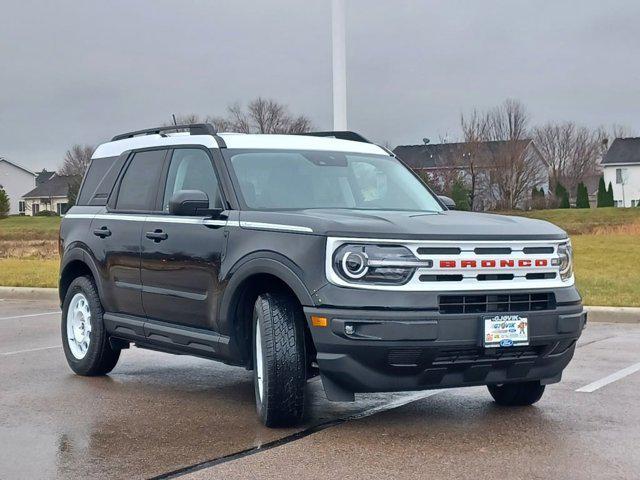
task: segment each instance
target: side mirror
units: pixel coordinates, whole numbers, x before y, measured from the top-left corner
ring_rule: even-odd
[[[446,206],[448,210],[454,210],[456,209],[456,205],[454,201],[449,197],[443,195],[439,195],[438,197],[441,202]]]
[[[169,202],[169,211],[170,215],[188,216],[206,215],[210,213],[209,208],[209,200],[207,194],[198,190],[179,190],[172,196]]]

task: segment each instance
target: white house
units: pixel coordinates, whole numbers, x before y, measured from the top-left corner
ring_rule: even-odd
[[[616,138],[607,152],[602,162],[604,170],[604,179],[607,186],[611,183],[613,187],[614,199],[616,207],[635,207],[640,206],[640,137],[634,138]]]
[[[8,196],[10,201],[10,214],[18,214],[20,205],[21,197],[28,191],[32,189],[36,186],[36,174],[32,172],[28,169],[18,164],[4,158],[0,158],[0,188],[4,189]]]
[[[41,183],[35,188],[25,194],[22,195],[22,201],[20,206],[22,214],[33,216],[41,212],[46,211],[54,212],[59,215],[64,215],[69,207],[69,188],[73,183],[79,181],[78,177],[53,174],[49,179]]]

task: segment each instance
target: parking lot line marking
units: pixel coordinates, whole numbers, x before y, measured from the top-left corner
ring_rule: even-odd
[[[38,313],[33,314],[29,314],[14,316],[4,317],[0,317],[0,320],[7,320],[24,318],[42,316],[47,315],[58,314],[60,313],[59,309],[58,311],[53,311]]]
[[[33,352],[51,349],[57,348],[61,348],[60,344],[55,346],[51,346],[35,348],[8,352],[1,352],[0,354],[4,356],[7,356],[20,354]]]
[[[575,391],[578,392],[591,393],[609,384],[619,380],[636,372],[640,370],[640,362],[616,372],[592,383],[578,389]]]

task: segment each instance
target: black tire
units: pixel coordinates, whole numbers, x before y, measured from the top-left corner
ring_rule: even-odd
[[[95,284],[90,277],[82,276],[73,280],[68,289],[63,304],[61,329],[63,349],[69,366],[76,374],[86,376],[98,376],[107,374],[115,367],[120,355],[120,349],[112,349],[103,321],[103,310]],[[83,294],[87,301],[90,314],[90,321],[91,329],[89,335],[89,345],[83,358],[77,358],[73,353],[69,344],[67,329],[68,312],[72,299],[79,293]]]
[[[489,385],[488,389],[497,404],[504,406],[524,406],[531,405],[540,400],[545,390],[545,386],[538,381],[513,383],[498,385]]]
[[[267,293],[259,295],[254,305],[252,342],[253,356],[254,386],[257,412],[262,422],[269,427],[280,427],[296,425],[302,421],[304,414],[306,375],[305,341],[304,332],[304,318],[300,307],[295,300],[285,294],[273,293]],[[260,337],[261,343],[263,372],[262,395],[260,391],[258,375],[256,337],[258,325],[260,329]]]

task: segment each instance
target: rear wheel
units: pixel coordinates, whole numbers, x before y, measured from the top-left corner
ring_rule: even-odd
[[[505,406],[522,406],[531,405],[540,400],[545,390],[545,386],[538,381],[513,383],[498,385],[489,385],[488,389],[497,404]]]
[[[291,426],[301,422],[304,414],[304,395],[306,380],[305,348],[302,312],[296,302],[287,295],[275,293],[260,294],[256,301],[253,314],[253,352],[254,384],[257,412],[263,423],[270,427]]]
[[[91,278],[83,276],[73,280],[68,289],[63,304],[61,329],[63,348],[68,364],[75,373],[86,376],[95,376],[107,374],[114,368],[119,358],[120,350],[111,347],[103,322],[103,310],[95,284]]]

